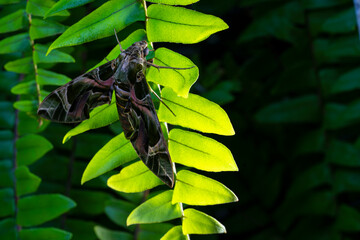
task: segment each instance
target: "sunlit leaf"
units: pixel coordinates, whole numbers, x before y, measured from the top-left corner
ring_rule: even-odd
[[[221,183],[212,179],[196,173],[191,172],[187,170],[182,170],[177,173],[176,183],[172,200],[172,203],[180,202],[192,205],[210,205],[219,204],[238,201],[238,199],[234,193],[229,189]]]
[[[151,223],[162,222],[182,217],[181,209],[179,204],[172,204],[173,190],[168,190],[157,195],[146,201],[133,210],[130,214],[127,219],[127,225],[147,223]]]
[[[184,234],[209,234],[222,233],[226,233],[226,230],[224,226],[214,218],[204,213],[194,209],[189,208],[184,210],[183,226],[182,230]]]
[[[162,240],[189,240],[188,236],[183,234],[182,230],[182,226],[175,226],[169,230],[161,239]]]

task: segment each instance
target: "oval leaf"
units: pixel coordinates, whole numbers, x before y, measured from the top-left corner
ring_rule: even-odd
[[[127,225],[147,223],[153,223],[162,222],[182,217],[182,213],[179,204],[172,204],[173,190],[168,190],[157,195],[149,199],[133,210],[130,214],[127,219]]]
[[[23,240],[47,240],[51,239],[58,240],[70,240],[72,236],[71,232],[64,231],[60,229],[54,228],[33,228],[29,229],[21,229],[20,234],[20,238]]]
[[[192,205],[210,205],[219,204],[238,201],[238,199],[234,193],[229,189],[221,183],[205,176],[185,170],[181,170],[183,171],[178,172],[173,196],[172,203],[176,203],[180,202]]]
[[[174,113],[175,117],[161,102],[158,114],[159,120],[175,125],[181,126],[201,131],[207,133],[214,133],[224,135],[234,135],[235,133],[231,123],[225,111],[217,104],[195,94],[189,94],[188,98],[177,97],[179,96],[169,88],[164,88],[161,95],[163,100]]]
[[[29,34],[27,33],[22,33],[10,37],[4,38],[4,39],[0,41],[0,54],[4,54],[17,52],[21,52],[30,47],[30,43]]]
[[[138,0],[124,0],[122,1],[109,1],[104,4],[70,27],[59,37],[52,43],[48,50],[48,53],[57,48],[76,45],[114,35],[114,30],[119,31],[134,22],[142,20],[145,20],[144,9]]]
[[[58,194],[45,194],[41,195],[35,195],[27,197],[20,198],[18,202],[18,207],[17,224],[27,227],[34,226],[44,223],[57,217],[66,212],[72,208],[76,206],[76,203],[72,200],[62,195]]]
[[[45,20],[34,18],[31,23],[29,32],[32,40],[39,39],[54,35],[59,34],[65,31],[66,27],[63,25],[54,21],[46,20]]]
[[[134,160],[138,157],[134,149],[129,141],[125,137],[123,133],[122,133],[112,139],[103,147],[99,150],[91,160],[87,166],[83,174],[81,181],[82,184],[94,178],[99,176],[104,173],[109,171],[127,162]]]
[[[148,9],[148,20],[146,26],[149,41],[154,42],[165,42],[188,43],[196,43],[206,39],[212,34],[228,28],[228,25],[222,20],[214,16],[205,14],[192,10],[184,8],[158,4],[151,4]]]
[[[182,226],[175,226],[169,230],[160,240],[189,240],[189,238],[185,235],[183,234],[182,230]]]
[[[34,72],[33,58],[31,57],[26,57],[24,58],[23,58],[8,62],[4,65],[4,68],[8,71],[14,72],[17,73],[29,74],[33,72]]]
[[[141,192],[155,187],[164,183],[150,171],[141,160],[136,162],[122,169],[119,174],[114,175],[109,178],[107,184],[109,187],[114,189],[118,191],[130,193]]]
[[[169,150],[173,161],[187,166],[196,168],[201,170],[218,172],[221,171],[238,171],[237,166],[233,158],[231,151],[222,144],[212,139],[193,132],[186,131],[178,129],[174,129],[170,131],[169,138]]]
[[[214,218],[202,212],[189,208],[191,209],[185,209],[184,212],[183,225],[183,229],[182,229],[184,234],[213,234],[226,233],[226,230],[224,226]]]
[[[107,229],[103,227],[99,226],[95,226],[94,229],[96,236],[101,240],[132,240],[134,239],[132,235],[130,233],[117,231]]]
[[[147,2],[160,3],[160,4],[175,5],[187,5],[200,1],[198,0],[147,0]]]
[[[59,74],[54,72],[39,68],[38,70],[38,74],[36,76],[36,80],[38,84],[45,85],[50,85],[61,86],[65,84],[70,81],[72,80],[66,76],[62,74]]]
[[[19,30],[23,28],[24,26],[28,24],[26,18],[26,13],[24,9],[21,9],[17,11],[1,18],[0,19],[0,33],[5,33]]]
[[[18,166],[24,165],[28,165],[32,163],[43,156],[45,154],[53,148],[52,144],[46,139],[43,137],[39,135],[33,134],[29,134],[20,138],[16,141],[17,155]]]
[[[66,53],[56,50],[52,51],[51,53],[46,55],[47,47],[43,45],[39,44],[36,44],[35,47],[35,51],[33,55],[34,61],[37,63],[54,63],[63,62],[67,63],[71,62],[75,62],[75,59],[70,55]]]
[[[26,166],[21,166],[17,168],[16,168],[15,172],[16,180],[16,190],[17,196],[21,196],[27,194],[35,192],[39,186],[41,181],[41,178],[40,178],[34,174],[32,174]]]
[[[54,14],[67,9],[74,8],[79,6],[84,5],[93,1],[95,0],[75,0],[77,1],[71,0],[61,0],[57,2],[46,12],[46,13],[44,17],[46,18],[47,17]]]
[[[157,69],[153,67],[148,68],[146,76],[148,81],[151,81],[164,86],[172,88],[178,95],[186,98],[192,85],[195,83],[198,78],[199,74],[199,70],[192,61],[185,57],[177,53],[165,48],[160,48],[155,51],[155,56],[154,63],[155,65],[171,67],[180,68],[190,68],[188,69],[167,69],[161,68]]]

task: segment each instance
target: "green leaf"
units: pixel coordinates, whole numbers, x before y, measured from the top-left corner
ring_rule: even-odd
[[[146,40],[147,40],[146,33],[143,29],[139,29],[133,32],[122,41],[120,43],[122,47],[122,48],[126,49],[134,43],[139,41]],[[120,53],[119,45],[117,43],[116,45],[111,51],[101,62],[97,64],[88,71],[90,71],[108,62],[108,60],[110,61],[118,57]]]
[[[34,67],[32,57],[26,57],[24,58],[23,58],[8,62],[4,65],[4,68],[8,71],[14,72],[17,73],[29,74],[33,72],[34,72]]]
[[[21,239],[22,240],[47,240],[51,239],[56,240],[70,240],[72,236],[73,235],[69,232],[64,231],[60,229],[54,228],[32,228],[30,229],[21,229],[19,234]]]
[[[1,204],[0,213],[0,217],[4,217],[12,215],[14,215],[15,211],[15,204],[14,200],[15,196],[14,191],[12,188],[3,188],[1,189],[0,190],[0,206]]]
[[[339,208],[338,212],[338,216],[337,216],[335,225],[338,230],[348,232],[358,232],[360,229],[360,214],[358,210],[354,208],[344,204],[342,204]]]
[[[138,157],[130,141],[126,139],[123,133],[122,133],[110,140],[104,147],[99,150],[91,160],[87,166],[84,172],[81,181],[82,185],[83,184],[88,181],[123,164],[130,161],[134,160]]]
[[[189,238],[188,236],[183,234],[182,230],[182,226],[175,226],[169,230],[160,240],[189,240]]]
[[[238,201],[238,199],[234,193],[229,189],[221,183],[212,179],[196,173],[191,172],[187,170],[182,170],[177,173],[176,182],[172,199],[172,203],[176,203],[180,202],[185,203],[191,205],[210,205],[219,204]]]
[[[37,16],[44,17],[47,11],[53,6],[55,2],[51,0],[29,0],[28,2],[27,0],[26,11],[26,12],[35,16]],[[67,11],[63,11],[56,14],[54,15],[59,16],[68,16],[71,14]]]
[[[360,89],[360,84],[357,80],[360,74],[360,68],[357,68],[345,73],[339,77],[337,81],[332,85],[330,93],[335,94],[353,90]]]
[[[355,167],[360,166],[360,151],[353,146],[355,145],[344,142],[333,139],[333,140],[329,141],[329,143],[325,152],[325,158],[326,162],[334,163],[340,165],[344,166]]]
[[[106,126],[114,122],[119,120],[119,116],[116,107],[115,95],[114,93],[112,101],[110,105],[106,104],[103,105],[95,108],[94,110],[90,112],[90,118],[85,120],[78,125],[74,128],[67,132],[63,139],[63,143],[67,142],[70,138],[77,135],[89,130],[98,128]]]
[[[70,55],[66,53],[56,50],[52,51],[50,54],[46,55],[46,52],[48,48],[46,46],[39,44],[35,44],[35,51],[33,55],[35,63],[55,63],[64,62],[66,63],[75,62],[75,59]]]
[[[72,80],[66,76],[62,74],[60,74],[50,71],[40,68],[38,69],[38,73],[36,77],[37,83],[41,85],[49,85],[62,86]]]
[[[138,0],[125,0],[123,1],[109,1],[104,4],[70,27],[59,37],[52,43],[48,50],[48,54],[54,49],[62,47],[77,45],[110,36],[114,35],[114,30],[119,31],[134,22],[144,20],[145,15],[144,10]]]
[[[173,225],[168,223],[157,223],[153,224],[144,224],[140,225],[140,228],[139,239],[144,240],[148,240],[159,239],[168,231],[173,227]]]
[[[178,95],[186,98],[192,85],[195,83],[199,75],[199,70],[192,61],[185,57],[177,53],[165,48],[160,48],[155,51],[155,56],[154,63],[155,65],[171,67],[182,68],[187,68],[191,67],[193,68],[183,70],[181,69],[155,69],[154,67],[150,67],[147,71],[146,77],[148,81],[151,81],[164,86],[172,88]]]
[[[172,159],[175,163],[179,163],[187,166],[196,168],[201,170],[218,172],[223,171],[238,171],[238,169],[230,150],[220,143],[210,138],[201,135],[197,133],[182,130],[178,129],[174,129],[170,131],[169,138],[169,149]]]
[[[320,110],[319,100],[318,96],[312,95],[297,98],[281,101],[282,102],[273,103],[270,105],[265,107],[258,112],[255,117],[258,122],[263,123],[291,123],[314,122],[319,119],[321,111]]]
[[[15,102],[14,105],[13,104],[14,108],[24,112],[34,112],[36,111],[38,106],[38,102],[35,100],[22,100]]]
[[[1,101],[0,102],[0,126],[2,126],[2,128],[12,128],[14,124],[15,120],[15,115],[12,103],[11,102]],[[1,146],[0,148],[1,150]]]
[[[160,3],[160,4],[175,5],[187,5],[192,4],[199,1],[200,0],[147,0],[147,2]]]
[[[23,33],[15,35],[2,39],[0,42],[0,54],[5,54],[10,53],[21,52],[30,47],[30,43],[29,34],[27,33]]]
[[[59,34],[65,31],[66,27],[63,25],[54,21],[49,20],[45,20],[34,18],[31,23],[29,32],[30,34],[31,39],[34,40],[43,38]]]
[[[328,33],[345,33],[354,32],[356,29],[356,15],[353,7],[350,8],[342,11],[337,13],[337,14],[327,19],[322,26],[322,31]]]
[[[182,230],[184,234],[215,234],[226,233],[226,230],[224,226],[214,218],[204,213],[194,209],[189,208],[184,210],[183,226]]]
[[[9,160],[3,159],[0,162],[0,188],[13,187],[14,185],[13,180],[12,164],[13,166],[12,160],[8,159]],[[2,141],[0,141],[0,144],[2,145],[5,143]],[[3,153],[2,149],[0,147],[0,152]]]
[[[214,16],[205,14],[192,10],[184,8],[158,4],[151,4],[148,9],[148,21],[145,23],[149,41],[154,42],[165,42],[188,43],[196,43],[204,40],[214,33],[228,28],[228,25],[222,20]]]
[[[360,176],[357,171],[352,170],[348,169],[350,170],[338,170],[335,172],[334,181],[334,188],[336,193],[349,192],[359,192],[360,190],[359,182],[360,180]]]
[[[17,229],[14,218],[8,218],[6,219],[0,220],[0,239],[13,240],[17,240],[18,238],[17,233]]]
[[[91,221],[79,220],[72,218],[68,218],[70,219],[67,219],[65,225],[67,230],[73,234],[73,240],[77,240],[75,239],[82,240],[84,239],[89,240],[97,240],[97,238],[93,230],[95,226],[95,223]]]
[[[1,130],[0,133],[0,147],[1,157],[5,159],[7,158],[12,159],[13,157],[13,150],[14,152],[13,141],[14,137],[12,132],[9,130]],[[1,104],[1,101],[0,103]],[[0,109],[1,111],[1,108]],[[1,107],[1,105],[0,106]]]
[[[130,233],[117,231],[110,230],[106,228],[99,226],[95,226],[94,229],[95,232],[97,237],[101,240],[133,240],[133,236]]]
[[[27,23],[26,20],[26,13],[24,9],[20,9],[20,10],[0,18],[0,33],[5,33],[19,30],[25,27]]]
[[[52,145],[47,139],[39,135],[33,134],[29,134],[17,139],[16,143],[17,153],[17,158],[18,164],[19,166],[24,165],[28,165],[32,163],[40,158],[54,147]]]
[[[41,195],[36,195],[20,198],[18,202],[18,207],[17,224],[26,227],[35,226],[44,223],[57,217],[66,212],[72,208],[76,206],[76,203],[70,199],[62,195],[58,194],[43,194]]]
[[[57,2],[56,2],[46,13],[44,17],[47,18],[47,17],[66,9],[74,8],[79,6],[84,5],[93,1],[95,0],[75,0],[77,1],[69,0],[61,0]]]
[[[164,183],[150,171],[145,165],[142,161],[138,161],[122,169],[119,174],[114,175],[109,178],[106,184],[111,188],[115,190],[128,193],[141,192],[155,187]]]
[[[169,190],[161,193],[149,199],[140,205],[131,212],[127,219],[127,225],[149,223],[153,223],[162,222],[182,217],[182,213],[179,204],[172,204],[173,190]]]
[[[135,204],[122,200],[114,199],[110,200],[106,202],[105,210],[105,214],[115,223],[125,228],[127,227],[126,222],[127,217],[128,217],[131,212],[136,206]]]
[[[74,208],[74,214],[83,215],[83,214],[87,215],[94,216],[104,213],[105,203],[108,201],[113,197],[108,193],[102,191],[88,190],[75,190],[75,189],[71,191],[70,195],[71,199],[77,203],[77,206],[75,210]]]
[[[15,172],[16,182],[16,190],[17,196],[21,196],[27,194],[35,192],[39,186],[41,181],[41,178],[40,178],[34,174],[32,174],[26,166],[21,166],[17,168],[16,168]]]
[[[162,99],[175,114],[175,116],[161,103],[158,113],[159,120],[172,124],[197,130],[207,133],[214,133],[224,135],[234,135],[235,133],[227,114],[219,105],[197,95],[189,93],[188,98],[177,97],[179,96],[169,88],[164,88],[161,95]]]
[[[27,94],[36,94],[36,83],[33,79],[32,81],[22,82],[20,82],[11,89],[11,93],[18,95]]]

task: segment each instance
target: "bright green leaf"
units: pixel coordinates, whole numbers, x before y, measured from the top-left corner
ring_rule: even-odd
[[[61,0],[52,5],[52,6],[46,13],[44,17],[47,18],[47,17],[66,9],[74,8],[79,6],[84,5],[93,1],[95,0],[75,0],[77,1],[71,0]]]
[[[173,161],[177,163],[202,170],[218,172],[223,171],[239,171],[230,150],[220,143],[210,138],[206,137],[194,132],[191,132],[178,129],[174,129],[170,131],[169,138],[169,150]]]
[[[138,161],[122,169],[119,174],[114,175],[109,178],[107,184],[109,187],[115,190],[128,193],[141,192],[155,187],[164,183],[150,171],[145,165],[142,161]]]
[[[114,30],[119,31],[134,22],[144,20],[145,15],[142,5],[136,0],[125,0],[123,1],[109,1],[104,4],[70,27],[59,37],[52,43],[48,50],[48,53],[57,48],[82,44],[83,43],[114,35]]]
[[[138,157],[130,141],[126,139],[123,133],[122,133],[112,139],[102,148],[98,151],[89,163],[86,168],[83,174],[81,181],[82,184],[96,177],[117,167],[127,162],[134,160]]]
[[[184,210],[183,226],[183,230],[182,228],[184,234],[213,234],[226,233],[226,230],[224,226],[214,218],[204,213],[194,209],[189,208]]]
[[[8,62],[4,65],[4,68],[8,71],[14,72],[17,73],[29,74],[33,72],[34,72],[34,67],[32,57],[26,57],[24,58],[23,58]]]
[[[63,230],[55,228],[31,228],[29,229],[21,229],[20,234],[20,236],[21,240],[50,240],[48,239],[57,240],[70,240],[72,236],[72,234]]]
[[[321,112],[319,106],[320,108],[319,100],[318,96],[312,95],[291,99],[290,99],[279,102],[273,103],[263,108],[257,113],[255,117],[258,122],[263,123],[294,123],[309,122],[313,122],[318,120]]]
[[[4,217],[14,215],[15,211],[15,206],[14,197],[15,199],[14,190],[11,188],[4,188],[0,189],[0,207],[1,205],[0,212],[0,217]]]
[[[210,205],[226,203],[238,201],[238,199],[234,193],[229,189],[221,183],[212,179],[196,173],[191,172],[187,170],[182,170],[177,173],[176,182],[172,199],[172,203],[182,202],[191,205]]]
[[[34,18],[31,23],[29,32],[32,40],[43,38],[59,34],[65,31],[66,27],[63,25],[54,21],[49,20],[45,20]]]
[[[184,235],[182,231],[182,226],[175,226],[169,230],[160,240],[188,240],[191,239],[187,236],[189,235]]]
[[[179,96],[169,88],[164,88],[161,95],[162,99],[175,114],[175,116],[161,103],[158,113],[159,120],[172,124],[197,130],[207,133],[214,133],[224,135],[234,135],[235,133],[227,114],[219,105],[200,96],[190,93],[188,98],[177,97]]]
[[[70,199],[62,195],[58,194],[44,194],[40,195],[34,195],[18,199],[18,208],[17,223],[22,226],[26,227],[35,226],[44,223],[57,217],[66,212],[72,208],[76,206],[76,203]]]
[[[147,71],[146,77],[148,81],[151,81],[164,86],[172,88],[178,95],[186,98],[192,85],[195,83],[199,75],[199,70],[192,61],[185,57],[177,53],[165,48],[160,48],[155,51],[154,65],[181,68],[186,68],[193,67],[189,69],[165,69],[150,67]]]
[[[30,47],[30,43],[29,34],[27,33],[22,33],[16,35],[5,38],[0,41],[0,54],[4,54],[17,52],[21,52]]]
[[[33,55],[34,57],[34,61],[37,63],[54,63],[63,62],[67,63],[71,62],[75,62],[75,59],[70,55],[61,51],[57,50],[52,51],[50,54],[46,55],[46,52],[48,48],[46,46],[39,44],[35,44],[35,51]]]
[[[160,4],[175,5],[187,5],[192,4],[199,1],[200,0],[147,0],[147,2],[160,3]]]
[[[0,18],[0,33],[5,33],[19,30],[21,29],[27,24],[26,19],[26,13],[24,9],[20,9],[20,10]]]
[[[172,204],[173,190],[168,190],[157,195],[146,201],[133,210],[130,214],[127,219],[127,225],[162,222],[182,217],[181,209],[179,204]]]
[[[37,79],[37,83],[41,85],[50,85],[61,86],[65,84],[70,81],[72,80],[66,76],[62,74],[60,74],[50,71],[40,68],[38,70],[38,73],[36,77]]]
[[[19,166],[24,165],[28,165],[32,163],[40,158],[50,150],[53,148],[52,144],[46,139],[43,137],[39,135],[33,134],[29,134],[17,139],[16,143],[17,153],[17,158],[18,164]]]
[[[35,192],[39,186],[41,181],[41,178],[30,172],[28,168],[25,166],[21,166],[17,168],[16,168],[15,172],[16,182],[16,190],[17,196],[21,196],[27,194]]]
[[[26,8],[26,12],[33,15],[37,16],[44,17],[47,11],[53,6],[55,2],[51,0],[28,0],[27,3]],[[71,14],[67,11],[57,12],[56,16],[68,16]]]
[[[100,226],[95,226],[94,229],[95,232],[97,237],[101,240],[133,240],[133,235],[129,234],[131,233],[117,231],[111,230],[108,229]]]
[[[222,20],[214,16],[205,14],[192,10],[184,8],[158,4],[151,4],[148,9],[148,20],[146,26],[149,41],[154,42],[165,42],[188,43],[196,43],[206,39],[212,34],[228,28],[228,25]]]

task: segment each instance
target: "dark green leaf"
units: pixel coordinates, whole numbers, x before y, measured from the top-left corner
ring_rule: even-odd
[[[63,25],[54,21],[49,20],[45,20],[34,18],[30,26],[30,36],[32,40],[34,40],[51,36],[59,34],[65,31],[66,27]]]
[[[15,170],[16,184],[16,192],[17,196],[21,196],[27,194],[35,192],[40,184],[41,180],[41,178],[40,178],[34,174],[32,174],[26,166],[20,166]]]
[[[17,155],[17,159],[19,166],[24,165],[28,165],[32,163],[40,158],[50,150],[53,148],[52,144],[46,139],[43,137],[39,135],[33,134],[29,134],[20,138],[16,141]]]
[[[318,120],[320,116],[319,101],[318,96],[312,95],[282,101],[277,103],[273,103],[270,105],[265,107],[258,112],[255,117],[258,122],[263,123],[293,123],[310,122],[314,122]]]
[[[118,225],[122,226],[123,227],[127,227],[126,222],[127,217],[128,217],[131,212],[136,206],[135,204],[122,200],[118,200],[112,199],[107,202],[106,201],[105,211],[106,215],[114,222]]]
[[[5,33],[19,30],[26,26],[24,25],[27,24],[26,19],[26,13],[24,9],[21,9],[17,11],[1,18],[0,19],[0,33]]]
[[[0,220],[0,239],[12,240],[16,240],[18,239],[17,234],[16,226],[14,218],[8,218],[6,219]]]
[[[27,0],[26,12],[33,15],[37,16],[44,17],[46,12],[53,6],[55,2],[51,0],[29,0],[28,2]],[[70,15],[68,11],[64,11],[57,13],[56,16],[68,16]]]
[[[353,7],[350,8],[342,11],[330,18],[328,18],[322,26],[322,31],[329,33],[343,33],[354,32],[356,29],[356,17],[355,12]]]
[[[133,236],[130,233],[117,231],[111,230],[108,229],[100,226],[95,226],[94,230],[96,234],[97,237],[101,240],[133,240]]]
[[[336,140],[331,140],[326,151],[325,160],[328,162],[338,164],[338,165],[349,166],[353,167],[360,166],[360,151],[353,146],[355,145],[344,142]]]
[[[75,0],[77,1],[69,0],[61,0],[57,2],[46,12],[45,17],[46,18],[49,16],[54,15],[54,14],[67,9],[74,8],[79,6],[84,5],[93,1],[95,0]]]
[[[14,185],[13,180],[12,164],[12,160],[10,160],[2,159],[0,162],[0,188],[13,187]],[[0,142],[1,146],[4,143],[1,139]],[[1,148],[0,146],[0,152],[2,153]],[[2,156],[1,156],[2,158],[4,157]]]
[[[3,188],[1,189],[0,190],[0,207],[1,205],[0,212],[0,217],[5,217],[9,216],[14,215],[15,211],[15,196],[14,192],[12,188]]]
[[[30,43],[29,34],[27,33],[22,33],[16,35],[5,38],[0,41],[0,54],[4,54],[17,52],[21,52],[30,47]]]
[[[358,232],[360,229],[360,214],[358,210],[354,208],[344,204],[342,204],[339,208],[338,212],[338,216],[335,224],[337,229],[347,232]]]
[[[35,195],[19,199],[18,204],[18,208],[17,223],[22,226],[26,226],[26,227],[38,225],[53,219],[57,217],[66,212],[72,208],[76,206],[75,202],[68,198],[62,195],[58,194],[44,194],[42,195]]]
[[[14,110],[11,102],[0,101],[0,126],[2,126],[2,128],[12,128],[14,123],[15,117]]]
[[[69,232],[64,231],[56,228],[33,228],[29,229],[22,229],[19,234],[21,239],[22,240],[50,240],[48,239],[57,240],[70,240],[72,236],[73,235]]]

